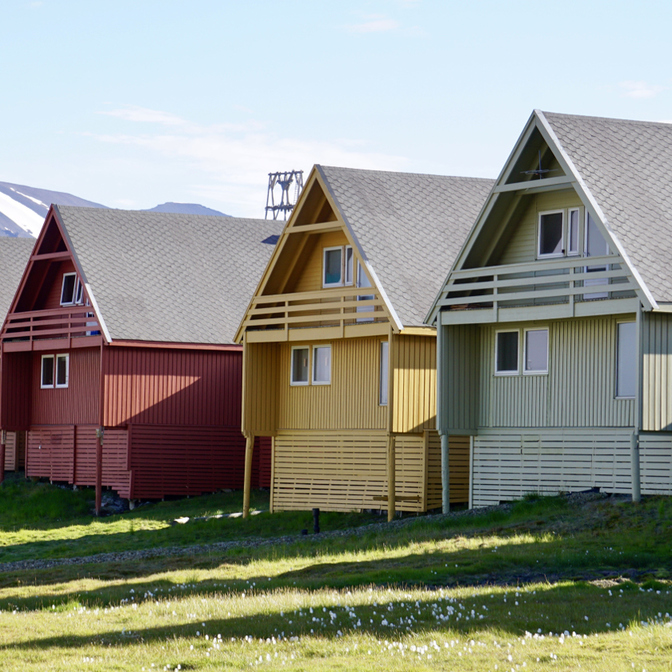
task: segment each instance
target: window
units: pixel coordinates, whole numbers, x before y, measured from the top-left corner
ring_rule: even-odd
[[[313,375],[312,380],[313,384],[330,384],[331,364],[331,346],[315,346],[313,349]]]
[[[379,404],[383,406],[388,404],[389,365],[389,341],[383,341],[380,345],[380,368],[379,391]]]
[[[548,373],[548,329],[531,329],[525,331],[525,340],[524,373]]]
[[[41,388],[53,388],[54,384],[54,355],[43,355],[41,358]]]
[[[617,340],[616,387],[616,396],[619,398],[634,398],[636,395],[636,368],[637,359],[636,336],[636,322],[618,323]]]
[[[366,274],[362,265],[358,263],[357,266],[357,288],[370,288],[371,284]],[[357,313],[374,312],[375,308],[374,306],[362,306],[357,308]],[[359,295],[357,298],[358,301],[363,301],[372,300],[376,297],[373,295]],[[374,317],[369,317],[365,318],[358,318],[357,323],[368,322],[374,322]]]
[[[353,284],[353,251],[351,246],[340,246],[336,247],[328,247],[323,249],[323,287],[334,287]]]
[[[554,212],[540,213],[539,220],[538,257],[560,256],[564,255],[563,216],[563,211],[556,211]]]
[[[579,244],[580,236],[579,227],[580,219],[579,217],[580,213],[579,209],[570,209],[568,217],[568,246],[567,255],[579,255]]]
[[[519,370],[518,361],[518,351],[519,331],[501,331],[496,333],[495,373],[501,375],[513,375],[518,374]]]
[[[78,282],[76,273],[67,273],[63,275],[61,295],[60,303],[62,306],[69,305],[75,305],[78,293]]]
[[[55,386],[58,388],[67,388],[69,380],[69,354],[58,354],[56,357],[56,382]]]
[[[609,247],[592,217],[589,213],[586,213],[585,240],[585,257],[598,256],[605,256],[609,254]],[[605,291],[582,295],[584,299],[599,299],[608,297],[608,292]],[[584,280],[584,286],[606,285],[609,281],[606,279]],[[607,270],[607,265],[585,266],[585,272],[599,272]]]
[[[309,359],[309,347],[294,347],[291,351],[291,370],[290,385],[308,385]]]
[[[41,358],[41,389],[60,388],[67,388],[69,383],[69,354],[59,354],[55,355],[43,355]]]

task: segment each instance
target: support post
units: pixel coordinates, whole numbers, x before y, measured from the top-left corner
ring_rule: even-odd
[[[641,498],[640,479],[639,439],[638,433],[633,432],[631,436],[631,459],[632,481],[632,501],[636,503],[640,502]]]
[[[96,431],[96,461],[95,484],[95,514],[100,517],[102,505],[102,470],[103,448],[103,437],[104,431],[102,427],[99,427]]]
[[[388,522],[390,522],[394,519],[396,511],[396,480],[396,475],[395,471],[396,467],[395,440],[394,434],[389,434],[387,442],[388,482]]]
[[[641,303],[639,303],[636,318],[636,379],[637,383],[636,392],[636,407],[635,430],[632,435],[631,440],[631,469],[632,491],[632,499],[635,503],[640,502],[641,498],[640,450],[639,449],[639,434],[642,428],[643,404],[643,351],[642,332],[643,320]]]
[[[449,478],[450,474],[449,461],[449,434],[440,434],[441,448],[441,467],[442,489],[442,513],[449,513],[450,509],[450,487]]]
[[[0,486],[4,481],[5,470],[6,452],[6,431],[1,429],[0,434]]]
[[[246,436],[245,462],[244,479],[243,506],[243,518],[249,518],[250,499],[251,481],[253,458],[254,441],[255,437],[251,433]]]

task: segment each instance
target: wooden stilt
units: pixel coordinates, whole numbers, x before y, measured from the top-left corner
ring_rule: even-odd
[[[102,505],[102,479],[103,431],[101,426],[96,432],[97,437],[96,444],[96,461],[95,484],[95,512],[97,516],[100,516]]]
[[[441,448],[441,464],[442,486],[442,513],[449,513],[450,509],[450,487],[449,483],[450,479],[449,456],[449,436],[446,434],[440,434]]]
[[[6,448],[6,434],[4,430],[1,432],[0,445],[0,486],[4,481],[5,470]]]
[[[388,479],[388,522],[391,522],[395,518],[396,508],[395,502],[396,498],[396,477],[395,470],[396,466],[395,443],[395,436],[391,433],[388,437],[387,445]]]
[[[248,518],[249,514],[252,467],[254,443],[254,435],[247,435],[246,438],[245,463],[244,480],[243,507],[243,518]]]

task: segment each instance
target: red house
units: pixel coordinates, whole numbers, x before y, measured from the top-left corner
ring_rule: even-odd
[[[2,353],[0,381],[0,429],[26,432],[26,475],[97,488],[97,508],[102,487],[109,487],[127,499],[199,494],[223,488],[239,488],[243,483],[245,442],[240,429],[241,405],[242,348],[233,343],[234,334],[277,240],[278,223],[238,218],[51,206],[0,334]],[[262,469],[257,463],[257,485],[269,483],[270,446],[261,446]]]
[[[3,320],[9,309],[24,271],[35,242],[34,238],[19,238],[0,236],[0,315]],[[5,470],[14,471],[24,468],[25,450],[25,432],[5,432],[4,441],[0,440],[0,483],[3,479]]]

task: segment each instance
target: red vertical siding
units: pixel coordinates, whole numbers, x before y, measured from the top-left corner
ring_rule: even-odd
[[[104,426],[118,426],[126,423],[195,426],[240,426],[242,374],[242,351],[202,351],[114,347],[105,349],[106,360]]]
[[[32,366],[32,412],[31,425],[68,424],[98,424],[99,414],[100,349],[96,348],[70,349],[69,376],[68,388],[40,389],[41,363],[41,354],[57,354],[62,351],[34,352]]]
[[[50,274],[51,282],[49,287],[44,287],[42,294],[44,297],[44,304],[36,307],[36,309],[46,309],[59,308],[60,304],[63,276],[64,273],[68,273],[75,272],[75,268],[73,262],[69,260],[60,263],[53,274]]]
[[[0,407],[0,425],[6,430],[27,430],[30,425],[31,407],[32,402],[31,391],[33,352],[10,352],[3,354],[1,363],[2,375],[2,391]]]

